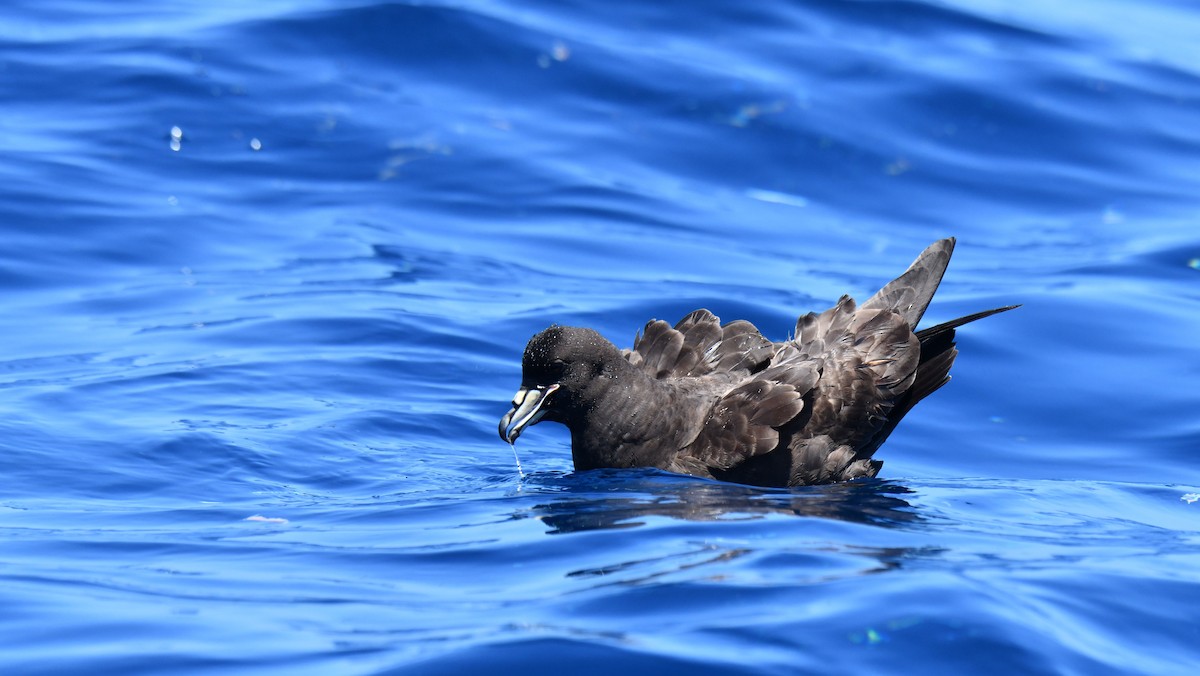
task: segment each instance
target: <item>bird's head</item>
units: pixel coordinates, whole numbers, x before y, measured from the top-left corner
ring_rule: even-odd
[[[512,402],[512,409],[500,420],[499,431],[501,438],[512,444],[526,428],[542,420],[569,423],[571,414],[585,405],[582,395],[597,378],[602,376],[613,359],[620,359],[620,354],[614,346],[594,330],[554,325],[535,335],[526,346],[522,362],[522,383]]]

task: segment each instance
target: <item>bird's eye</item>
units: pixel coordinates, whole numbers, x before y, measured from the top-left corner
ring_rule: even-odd
[[[554,359],[549,363],[548,372],[552,379],[555,380],[562,378],[566,370],[566,362],[562,359]]]

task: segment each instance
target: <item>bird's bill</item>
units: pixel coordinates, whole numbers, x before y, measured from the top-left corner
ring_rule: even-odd
[[[549,396],[560,387],[556,383],[548,386],[538,386],[531,388],[522,387],[515,395],[512,402],[513,407],[501,420],[499,426],[499,436],[510,444],[515,442],[525,428],[538,422],[545,413],[544,407]]]

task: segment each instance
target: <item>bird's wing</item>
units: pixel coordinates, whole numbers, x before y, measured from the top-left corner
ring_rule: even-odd
[[[695,439],[681,451],[680,455],[692,459],[710,469],[727,470],[754,456],[763,454],[775,449],[779,442],[778,428],[795,418],[804,408],[803,395],[790,385],[770,380],[751,379],[734,388],[714,404]]]
[[[904,273],[887,284],[860,306],[859,310],[870,310],[877,309],[894,311],[903,317],[911,330],[915,328],[922,317],[939,285],[946,270],[955,246],[955,238],[947,238],[933,243],[923,251]]]
[[[811,438],[825,434],[854,450],[872,448],[870,443],[885,425],[889,412],[913,383],[921,353],[920,344],[903,314],[889,309],[858,308],[852,298],[844,296],[834,307],[820,314],[809,313],[798,320],[796,338],[780,352],[780,357],[786,357],[794,350],[797,355],[789,358],[806,358],[814,361],[820,373],[811,401],[811,416],[797,438]]]
[[[781,429],[798,419],[805,407],[805,399],[817,384],[819,375],[816,364],[808,360],[800,359],[794,361],[777,363],[741,381],[719,397],[708,412],[695,437],[687,440],[679,456],[693,459],[710,469],[728,470],[753,457],[767,453],[779,447]]]
[[[735,321],[722,326],[717,317],[707,310],[701,309],[688,314],[673,327],[661,320],[651,320],[637,336],[632,349],[623,351],[623,355],[633,364],[657,379],[704,376],[713,373],[751,373],[762,369],[769,362],[775,347],[760,334],[754,325],[746,321]]]

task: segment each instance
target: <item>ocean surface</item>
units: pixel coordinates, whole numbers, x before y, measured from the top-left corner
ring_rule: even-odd
[[[1200,661],[1200,5],[1188,0],[818,0],[807,2],[199,1],[12,0],[0,14],[0,666],[5,674],[1194,674]],[[878,480],[791,490],[756,489],[646,470],[573,472],[566,430],[548,423],[528,430],[517,446],[524,477],[496,427],[519,383],[523,344],[550,323],[592,326],[623,347],[650,317],[673,321],[701,306],[782,340],[800,314],[829,307],[843,292],[864,300],[937,238],[955,235],[960,245],[927,322],[1017,302],[1024,307],[963,328],[953,382],[917,407],[875,457],[886,461]]]

